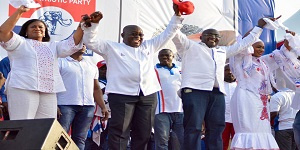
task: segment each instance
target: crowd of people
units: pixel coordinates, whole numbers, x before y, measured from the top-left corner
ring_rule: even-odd
[[[23,5],[0,26],[0,44],[7,52],[8,56],[0,61],[1,117],[5,120],[13,120],[51,118],[57,118],[64,130],[69,133],[72,139],[80,150],[108,149],[113,150],[143,150],[148,149],[165,150],[169,149],[192,150],[210,149],[215,150],[229,149],[240,150],[246,149],[285,150],[294,150],[300,147],[300,105],[299,101],[300,85],[300,69],[299,50],[294,45],[299,43],[292,43],[297,36],[294,32],[286,30],[287,37],[282,48],[264,56],[264,43],[259,38],[267,23],[264,18],[259,19],[256,25],[244,37],[238,37],[235,43],[229,46],[219,46],[220,34],[215,28],[207,29],[203,31],[200,38],[201,42],[196,42],[189,39],[180,31],[183,19],[181,15],[185,13],[180,10],[177,4],[173,4],[174,14],[165,30],[157,36],[149,40],[144,40],[143,30],[138,25],[129,25],[124,27],[121,35],[123,39],[122,43],[104,40],[98,37],[99,23],[103,17],[102,12],[97,12],[84,16],[76,30],[68,39],[56,42],[51,42],[48,30],[44,22],[37,19],[31,19],[24,23],[19,34],[14,33],[13,29],[22,14],[30,10]],[[105,59],[95,65],[83,57],[87,47]],[[174,42],[178,54],[182,59],[181,66],[173,64],[174,50],[163,48],[170,41]],[[159,63],[154,64],[153,60],[158,52]],[[286,78],[277,77],[275,72],[281,72]],[[280,18],[268,18],[274,22]],[[272,128],[276,130],[272,136]]]

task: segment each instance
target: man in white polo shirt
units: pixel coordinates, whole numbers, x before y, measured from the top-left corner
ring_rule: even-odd
[[[270,102],[270,112],[271,120],[274,120],[275,117],[278,116],[278,123],[279,121],[278,127],[274,127],[275,133],[275,139],[280,149],[285,150],[294,150],[296,149],[296,145],[294,137],[293,126],[293,125],[297,111],[291,107],[292,101],[295,95],[294,91],[287,88],[286,89],[286,84],[284,80],[282,79],[278,79],[277,78],[276,83],[278,90],[278,92],[271,97]]]
[[[155,148],[157,150],[165,150],[175,145],[168,145],[169,138],[170,134],[170,131],[176,134],[176,136],[178,139],[179,143],[176,143],[176,145],[180,145],[182,149],[183,143],[183,111],[181,99],[176,92],[180,89],[181,81],[181,73],[179,67],[172,63],[174,56],[173,52],[169,49],[163,49],[158,53],[158,58],[160,63],[156,64],[155,69],[156,69],[158,78],[161,85],[162,90],[157,93],[158,99],[154,124],[154,128]],[[178,140],[173,140],[176,141]]]
[[[96,53],[101,55],[106,60],[107,70],[107,78],[106,93],[108,93],[108,99],[111,112],[111,118],[108,130],[108,139],[109,149],[114,150],[122,150],[126,149],[130,134],[131,136],[131,148],[137,150],[141,150],[145,149],[149,139],[154,121],[154,118],[157,101],[156,92],[161,89],[155,73],[153,60],[155,56],[155,52],[159,50],[173,38],[177,30],[179,30],[182,26],[182,18],[177,6],[176,4],[174,8],[175,13],[166,29],[159,35],[149,40],[143,41],[143,31],[139,26],[133,25],[124,26],[122,35],[123,43],[120,43],[109,41],[99,39],[97,30],[98,26],[98,23],[92,23],[91,27],[82,26],[84,33],[83,42]],[[99,13],[91,16],[93,22],[99,22],[103,15]]]
[[[63,80],[66,90],[65,92],[58,93],[57,96],[59,112],[58,113],[58,120],[67,133],[72,125],[72,130],[71,137],[80,150],[84,150],[85,145],[85,141],[87,137],[88,131],[94,116],[95,102],[101,107],[105,120],[107,120],[108,116],[108,112],[106,108],[104,103],[101,89],[98,83],[98,70],[96,66],[85,59],[83,55],[86,50],[84,45],[83,49],[66,58],[59,59],[59,70]]]

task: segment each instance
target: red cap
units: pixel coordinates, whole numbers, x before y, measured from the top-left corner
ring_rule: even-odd
[[[105,60],[101,60],[103,61],[100,61],[97,63],[97,67],[100,68],[105,65],[106,65],[106,64]]]
[[[179,10],[182,15],[188,15],[193,13],[194,11],[194,4],[192,2],[188,1],[173,0],[173,4],[174,2],[177,6],[178,5]]]

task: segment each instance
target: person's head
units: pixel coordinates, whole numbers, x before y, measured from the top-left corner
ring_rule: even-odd
[[[256,42],[252,45],[252,46],[254,50],[254,54],[253,52],[252,56],[257,57],[261,57],[264,53],[264,47],[265,49],[264,43],[260,40]]]
[[[236,80],[236,79],[232,73],[230,69],[229,64],[227,64],[226,66],[225,64],[224,71],[224,81],[229,83],[237,81]]]
[[[174,56],[173,52],[169,49],[163,49],[159,52],[158,57],[159,61],[161,66],[165,66],[170,67],[172,66],[172,63]]]
[[[50,41],[50,36],[48,32],[48,30],[46,24],[42,21],[38,19],[33,19],[29,20],[23,24],[19,33],[19,35],[29,39],[32,39],[44,42],[46,42]]]
[[[140,46],[143,41],[143,39],[144,35],[142,30],[139,26],[133,25],[128,25],[123,28],[123,33],[121,35],[123,39],[123,42],[127,45],[132,47],[136,47],[135,48]]]
[[[103,60],[99,62],[98,61],[97,65],[99,72],[99,78],[102,79],[106,79],[106,76],[107,68],[105,60]]]
[[[215,29],[208,29],[203,31],[201,36],[200,37],[201,41],[204,43],[210,48],[216,47],[218,45],[220,38],[220,33]]]

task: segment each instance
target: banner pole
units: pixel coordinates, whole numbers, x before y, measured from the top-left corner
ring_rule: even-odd
[[[121,29],[122,15],[122,0],[120,0],[120,8],[119,21],[119,30],[118,41],[120,44],[120,40],[121,36],[120,37],[121,33]]]

